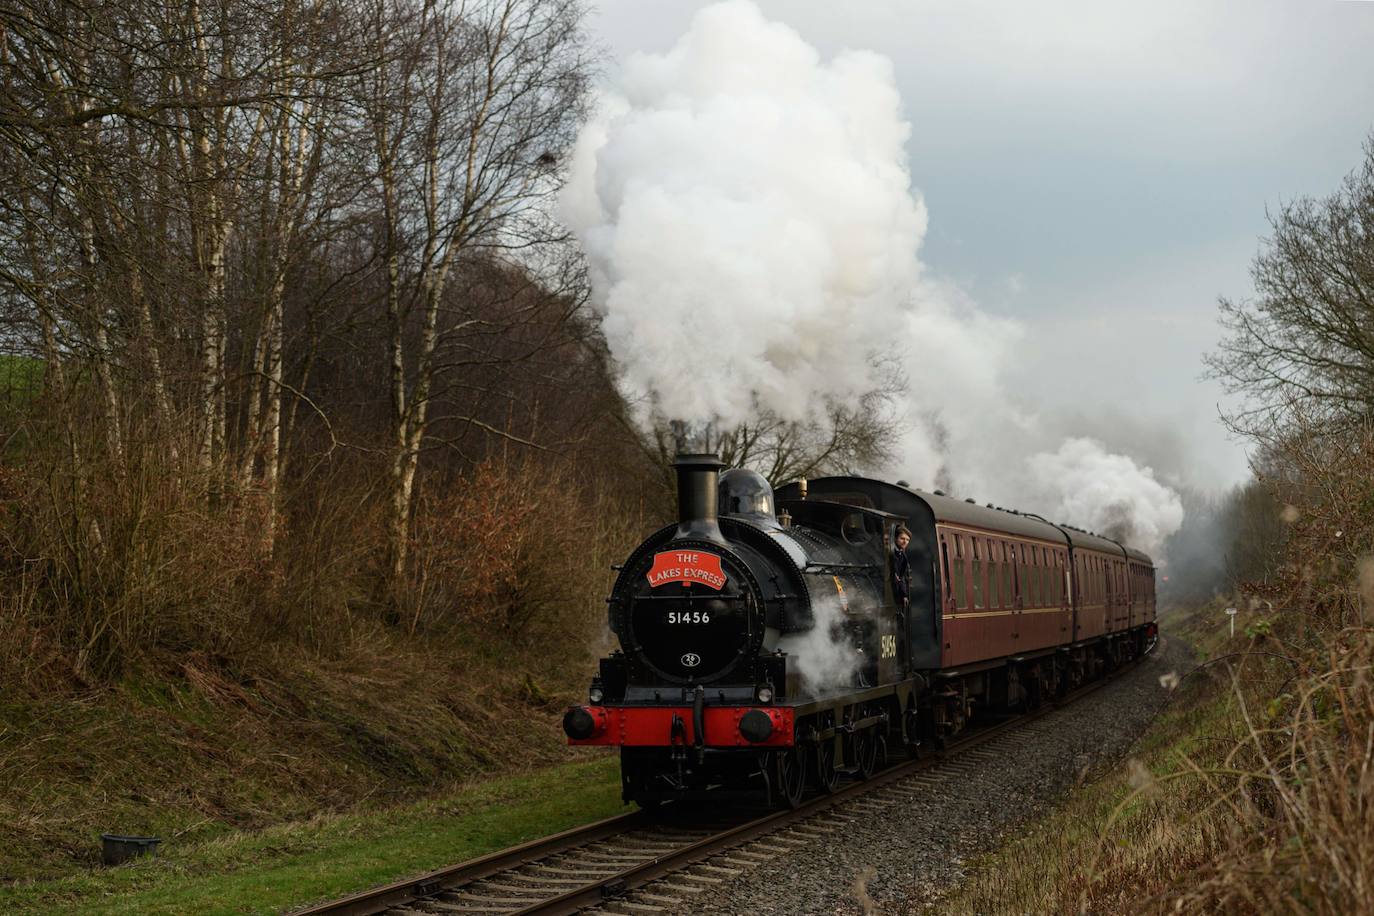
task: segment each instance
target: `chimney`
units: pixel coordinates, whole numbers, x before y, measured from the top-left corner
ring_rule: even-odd
[[[715,454],[690,454],[680,453],[673,464],[677,473],[679,520],[676,538],[694,538],[726,543],[717,521],[718,501],[717,482],[723,463]]]

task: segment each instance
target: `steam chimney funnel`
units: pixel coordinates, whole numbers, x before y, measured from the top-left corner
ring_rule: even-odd
[[[677,474],[679,520],[676,538],[694,538],[726,543],[718,524],[718,478],[723,462],[714,454],[692,453],[680,453],[673,464]]]

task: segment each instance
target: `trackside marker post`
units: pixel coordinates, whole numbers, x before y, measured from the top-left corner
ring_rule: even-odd
[[[1228,615],[1230,624],[1230,637],[1234,637],[1235,616],[1237,613],[1237,609],[1233,607],[1226,608],[1226,614]]]

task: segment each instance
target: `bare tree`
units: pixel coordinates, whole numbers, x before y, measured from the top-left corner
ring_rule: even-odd
[[[1370,135],[1362,165],[1349,175],[1338,192],[1318,201],[1306,198],[1284,205],[1270,220],[1273,231],[1251,268],[1257,294],[1255,301],[1221,301],[1221,322],[1228,335],[1206,360],[1212,375],[1248,400],[1230,419],[1242,432],[1265,427],[1272,418],[1290,416],[1295,409],[1332,420],[1374,415],[1374,135]]]
[[[715,453],[729,466],[755,469],[776,486],[801,477],[861,472],[884,464],[892,458],[901,426],[892,408],[898,388],[881,388],[868,393],[855,407],[830,403],[818,417],[801,421],[784,420],[771,411],[760,409],[752,422],[724,428],[710,427],[693,436],[693,448],[704,448]],[[673,423],[660,421],[654,425],[651,449],[662,470],[665,486],[673,486],[671,466],[675,454],[682,446],[683,433]]]
[[[562,241],[543,214],[559,183],[556,162],[574,135],[587,86],[589,63],[581,33],[581,9],[573,0],[496,0],[470,3],[457,0],[373,0],[368,16],[373,54],[385,62],[360,80],[360,114],[372,139],[373,185],[381,215],[379,247],[385,278],[384,306],[389,354],[391,514],[388,569],[392,583],[404,576],[417,466],[432,420],[430,408],[445,350],[475,319],[446,322],[448,282],[455,264],[467,254],[520,256],[521,252]]]

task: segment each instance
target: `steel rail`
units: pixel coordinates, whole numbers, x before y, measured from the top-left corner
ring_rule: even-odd
[[[418,901],[458,885],[472,883],[583,845],[612,837],[651,823],[642,811],[635,810],[494,852],[468,861],[301,910],[291,911],[294,916],[366,916]]]
[[[1065,707],[1106,686],[1148,656],[1148,652],[1132,662],[1030,712],[1018,714],[985,726],[933,754],[887,766],[869,778],[812,798],[795,809],[775,811],[692,842],[609,875],[587,880],[583,885],[505,912],[517,916],[563,916],[610,901],[749,841],[774,832],[916,774],[939,767],[968,750]],[[480,858],[297,911],[292,916],[364,916],[415,903],[445,892],[459,892],[466,886],[575,849],[638,829],[664,826],[640,811],[634,811],[489,854]]]

